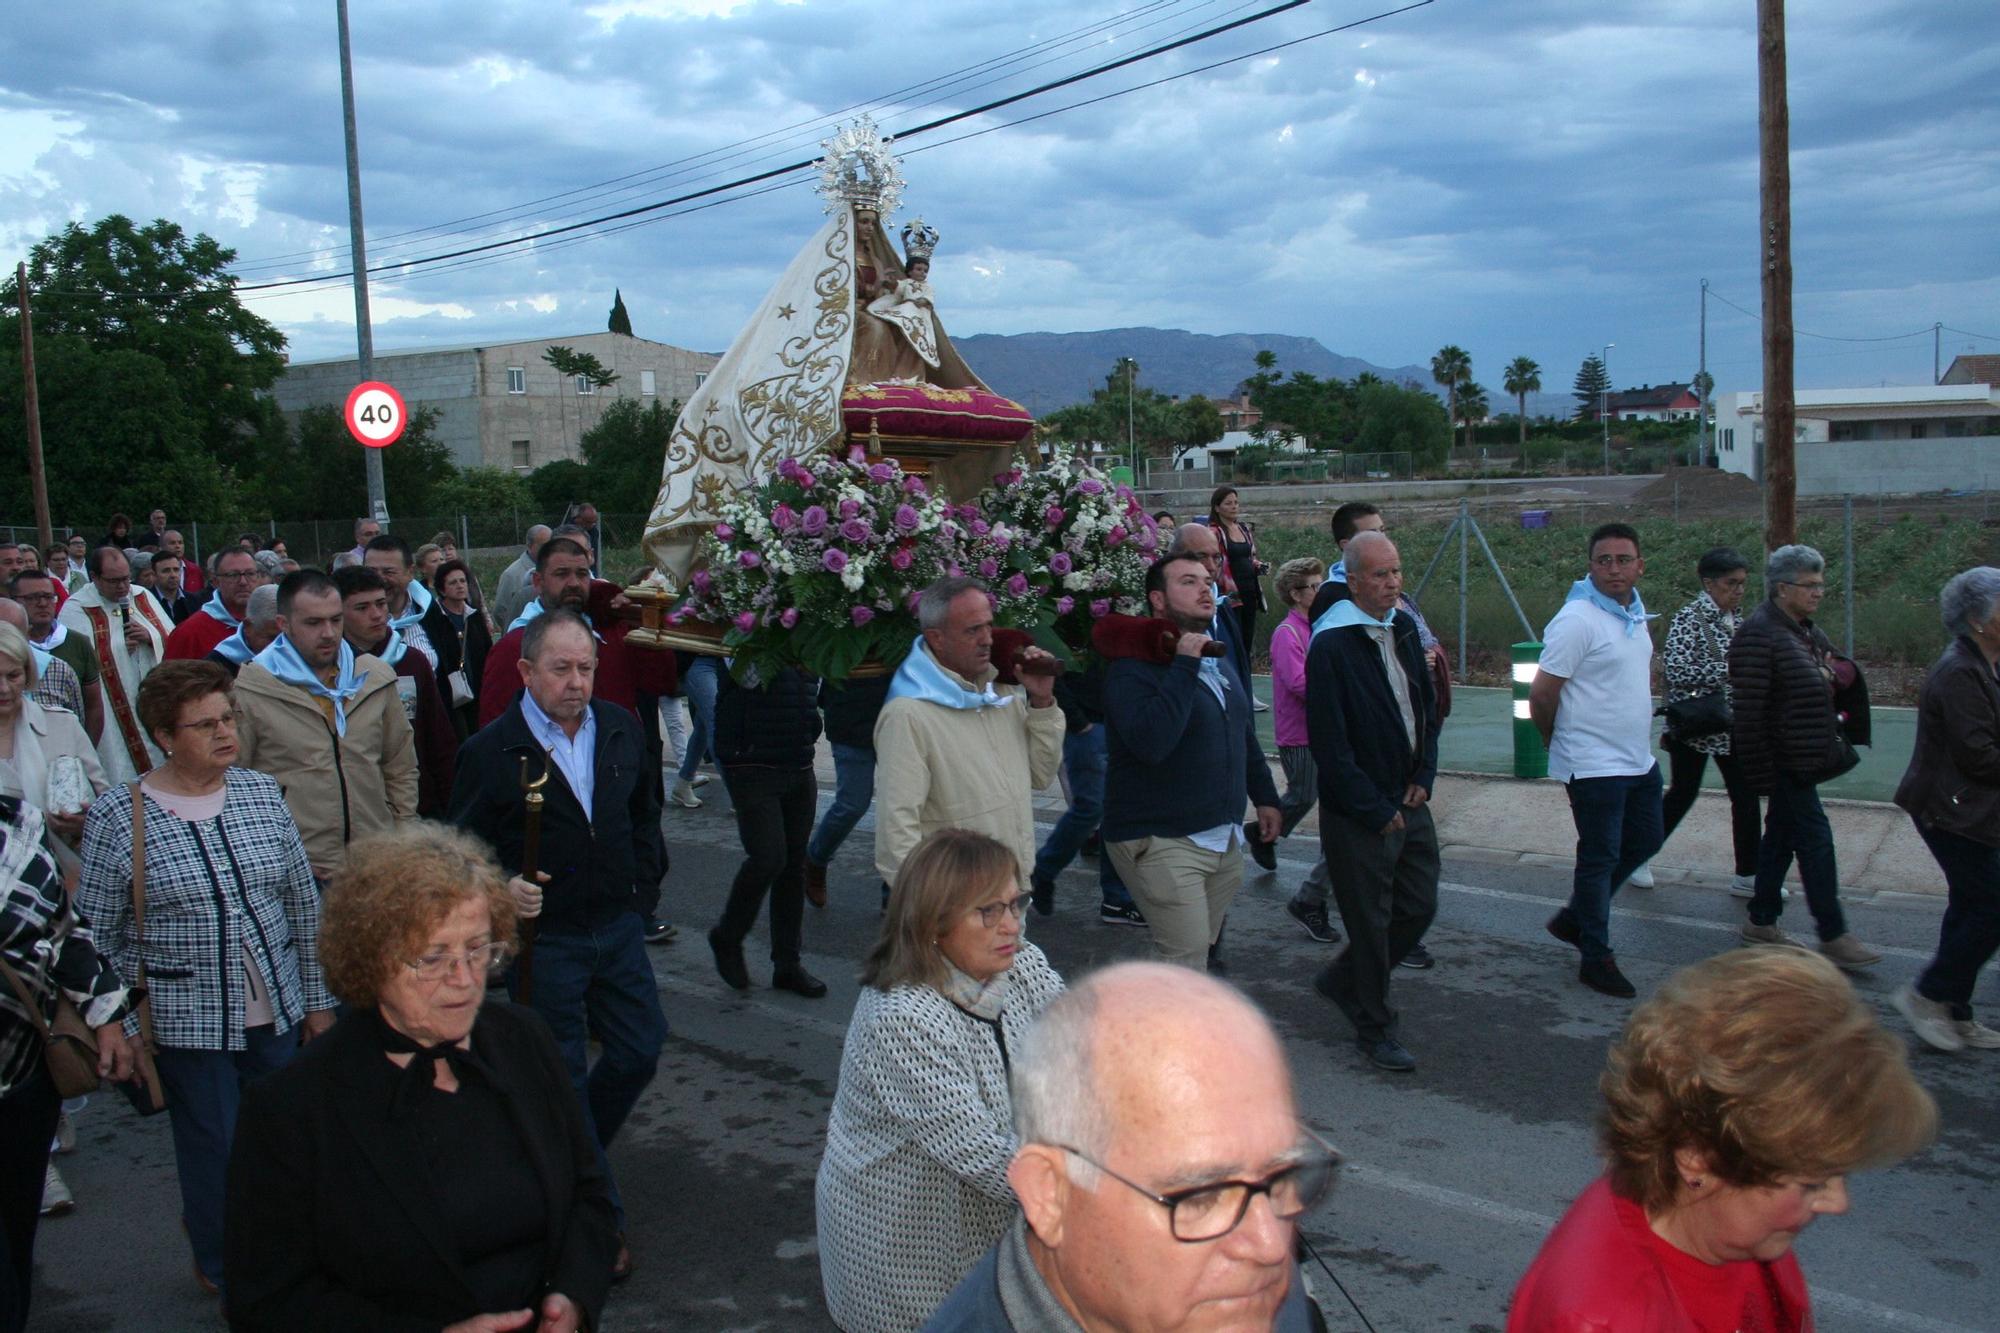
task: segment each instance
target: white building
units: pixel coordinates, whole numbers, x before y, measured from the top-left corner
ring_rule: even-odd
[[[1796,391],[1796,487],[1800,495],[1913,494],[1944,490],[2000,490],[2000,393],[1993,385],[1977,383],[1864,389],[1801,389]],[[1715,399],[1715,440],[1719,467],[1762,481],[1764,472],[1763,393],[1738,391]]]

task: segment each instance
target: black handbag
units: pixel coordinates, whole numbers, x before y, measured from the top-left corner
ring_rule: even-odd
[[[1732,722],[1731,710],[1724,692],[1717,690],[1666,703],[1661,711],[1665,719],[1665,730],[1671,738],[1684,742],[1709,738],[1730,732]]]

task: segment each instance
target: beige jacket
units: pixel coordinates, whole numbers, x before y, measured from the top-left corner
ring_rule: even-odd
[[[241,766],[266,773],[279,782],[317,876],[325,878],[344,864],[346,844],[416,818],[418,797],[417,763],[412,730],[397,691],[395,670],[379,659],[365,653],[356,659],[363,676],[362,690],[346,705],[347,732],[339,737],[319,697],[281,681],[254,660],[242,666],[236,681]]]
[[[1000,685],[994,691],[1011,698],[1007,705],[963,710],[912,698],[891,699],[882,709],[873,732],[877,759],[875,788],[876,864],[885,882],[892,882],[904,859],[927,834],[944,827],[966,828],[992,836],[1016,854],[1022,890],[1026,892],[1037,849],[1032,794],[1054,782],[1060,767],[1065,724],[1060,707],[1031,708],[1021,687]],[[990,683],[996,673],[990,666],[976,687],[948,670],[946,674],[970,693]]]

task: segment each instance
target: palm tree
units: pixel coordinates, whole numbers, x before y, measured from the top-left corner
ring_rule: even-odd
[[[1542,387],[1539,364],[1524,354],[1515,358],[1504,370],[1503,387],[1507,393],[1516,396],[1519,419],[1519,444],[1521,463],[1525,468],[1526,422],[1525,399],[1528,392],[1538,392]]]
[[[1456,395],[1456,409],[1460,420],[1466,427],[1465,447],[1469,450],[1473,444],[1473,428],[1479,422],[1484,420],[1490,410],[1487,391],[1475,381],[1468,378],[1458,383]]]
[[[1446,345],[1432,358],[1431,368],[1434,381],[1447,391],[1448,418],[1455,423],[1458,419],[1458,388],[1471,380],[1471,364],[1469,354],[1456,345]]]

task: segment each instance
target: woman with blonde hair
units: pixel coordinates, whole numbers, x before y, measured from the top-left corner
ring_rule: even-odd
[[[1682,970],[1634,1013],[1599,1083],[1606,1104],[1600,1138],[1609,1169],[1572,1204],[1515,1290],[1508,1333],[1597,1328],[1689,1333],[1712,1329],[1809,1330],[1812,1326],[1806,1283],[1791,1246],[1818,1216],[1848,1211],[1847,1174],[1899,1161],[1929,1143],[1936,1131],[1937,1107],[1909,1072],[1903,1043],[1886,1032],[1832,962],[1796,946],[1735,950]]]
[[[877,939],[862,972],[863,989],[850,1024],[816,1192],[818,1242],[825,1299],[836,1324],[848,1333],[899,1333],[920,1327],[1005,1229],[1017,1206],[1005,1172],[1015,1150],[1009,1087],[1009,1050],[1064,986],[1039,949],[1022,938],[1028,895],[1019,892],[1019,869],[1009,849],[984,834],[946,827],[921,841],[899,869]]]
[[[79,717],[64,709],[45,706],[32,696],[40,680],[39,662],[25,634],[13,625],[0,622],[0,793],[16,794],[41,811],[49,829],[73,846],[82,834],[85,810],[108,786],[104,769]]]

